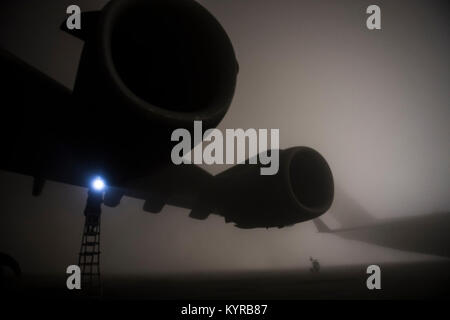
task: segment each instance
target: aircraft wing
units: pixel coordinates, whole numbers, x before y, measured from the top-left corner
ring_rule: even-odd
[[[450,235],[448,228],[450,221],[450,212],[439,212],[424,215],[401,218],[383,221],[370,225],[356,227],[337,229],[331,229],[319,218],[313,221],[319,233],[329,233],[347,239],[360,241],[395,249],[435,255],[446,257],[450,257]]]
[[[58,161],[62,159],[71,159],[68,149],[62,142],[66,135],[76,135],[82,129],[82,124],[73,123],[73,114],[78,111],[73,102],[71,90],[26,63],[4,49],[0,48],[0,85],[2,96],[2,119],[8,122],[0,127],[1,140],[3,149],[7,150],[0,158],[0,167],[5,170],[36,176],[41,171],[46,171],[48,178],[77,185],[85,186],[84,181],[79,180],[81,168],[70,161]]]

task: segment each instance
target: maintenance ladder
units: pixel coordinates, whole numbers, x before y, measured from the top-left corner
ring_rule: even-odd
[[[81,247],[79,254],[79,260],[78,264],[81,270],[81,283],[83,291],[84,291],[90,295],[101,295],[100,261],[100,215],[93,215],[87,214],[86,216]]]

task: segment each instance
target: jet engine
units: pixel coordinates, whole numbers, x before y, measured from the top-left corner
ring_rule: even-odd
[[[334,193],[334,185],[332,173],[325,159],[316,151],[307,147],[294,147],[279,151],[280,160],[278,173],[274,175],[260,175],[261,164],[239,164],[219,174],[214,176],[197,166],[190,164],[176,166],[172,165],[165,166],[150,176],[137,179],[128,185],[122,194],[145,200],[144,210],[153,213],[161,212],[165,204],[191,209],[190,217],[198,219],[205,219],[212,213],[217,214],[224,217],[226,222],[233,222],[239,228],[282,227],[316,218],[326,212],[332,204]],[[107,205],[116,206],[118,202],[107,201]],[[111,190],[112,194],[118,190]],[[108,193],[104,199],[109,198]]]

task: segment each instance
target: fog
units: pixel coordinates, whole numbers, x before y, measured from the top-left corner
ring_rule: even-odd
[[[333,172],[336,185],[335,203],[323,220],[332,228],[366,224],[377,220],[428,214],[437,211],[450,211],[450,126],[449,88],[450,82],[448,7],[447,1],[378,1],[382,14],[382,30],[370,31],[365,27],[366,9],[371,1],[227,0],[202,0],[202,4],[214,14],[228,33],[235,49],[240,68],[236,93],[229,111],[218,128],[275,128],[280,130],[280,148],[301,145],[315,148],[327,159]],[[142,201],[126,198],[118,209],[104,208],[102,219],[102,271],[107,274],[282,269],[309,267],[309,256],[317,257],[323,266],[420,260],[434,257],[395,250],[338,238],[334,235],[318,234],[312,222],[307,222],[283,229],[240,230],[215,215],[202,222],[188,218],[187,210],[167,206],[159,216],[142,212]],[[67,265],[76,263],[81,237],[86,189],[50,182],[40,198],[31,198],[31,178],[0,171],[0,251],[11,253],[28,273],[63,273]],[[0,10],[0,45],[69,87],[73,85],[82,42],[59,31],[58,27],[65,17],[65,8],[73,1],[4,1]],[[76,1],[83,11],[100,8],[105,1]],[[203,166],[210,172],[217,173],[229,167],[224,166]]]

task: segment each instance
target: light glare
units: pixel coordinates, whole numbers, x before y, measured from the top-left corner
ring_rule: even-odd
[[[97,191],[102,191],[105,187],[105,182],[99,177],[98,177],[93,180],[92,185],[93,189]]]

